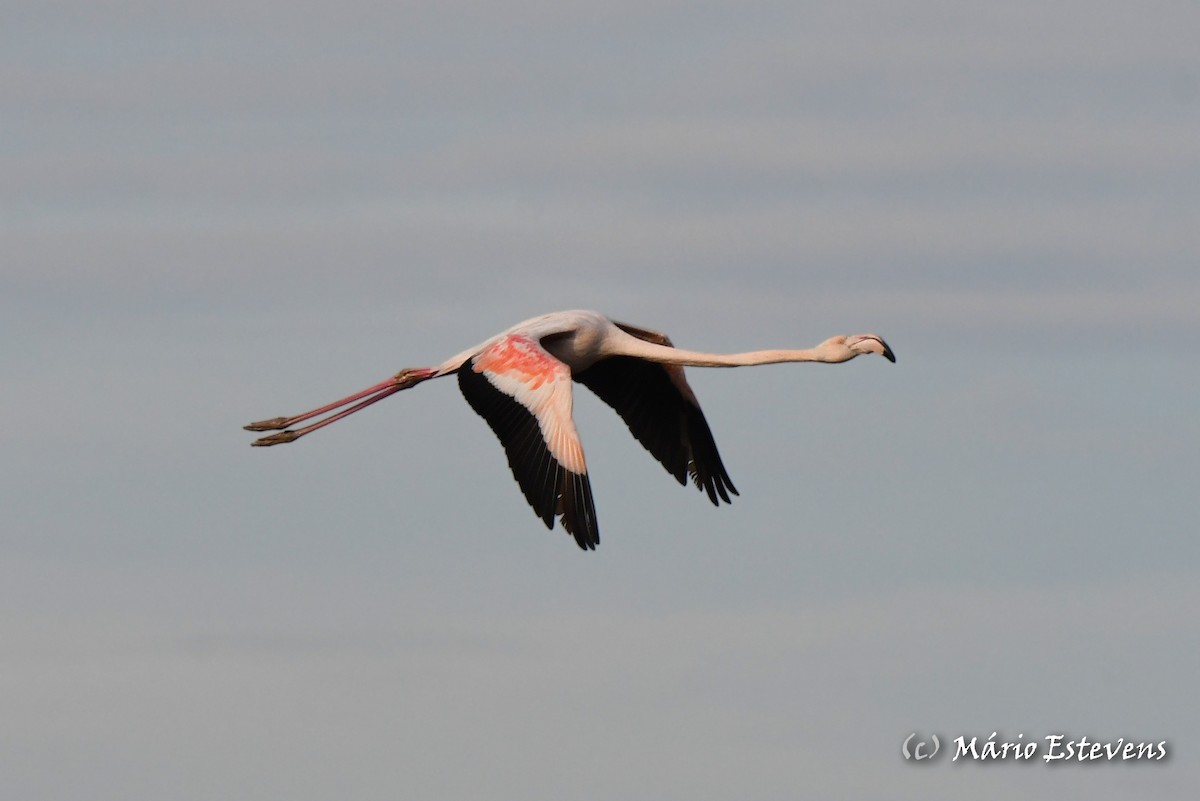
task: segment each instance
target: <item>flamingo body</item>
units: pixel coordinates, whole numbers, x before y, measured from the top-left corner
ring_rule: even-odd
[[[408,368],[388,380],[336,402],[290,418],[278,417],[245,426],[250,431],[278,431],[253,443],[260,446],[288,443],[388,396],[429,379],[456,374],[464,399],[488,424],[502,444],[515,479],[536,515],[551,529],[556,516],[582,549],[594,549],[599,542],[599,532],[583,448],[572,418],[573,382],[584,384],[621,416],[635,438],[683,485],[690,478],[716,506],[737,493],[722,462],[712,433],[684,374],[683,366],[729,367],[786,362],[844,362],[864,353],[876,353],[894,362],[896,358],[880,337],[872,334],[832,337],[813,349],[757,351],[737,354],[716,354],[679,350],[660,332],[614,321],[595,311],[567,311],[533,317],[431,368]],[[289,426],[338,409],[343,410],[298,430]]]

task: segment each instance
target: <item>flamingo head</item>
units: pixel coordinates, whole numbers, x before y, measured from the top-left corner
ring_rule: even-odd
[[[849,360],[866,353],[874,353],[882,356],[892,363],[896,361],[895,355],[883,339],[876,334],[861,334],[849,336],[838,336],[832,337],[821,344],[819,348],[826,356],[826,360],[832,362],[841,362]]]

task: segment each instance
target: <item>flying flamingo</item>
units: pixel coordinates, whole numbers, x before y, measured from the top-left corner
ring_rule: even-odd
[[[612,320],[597,312],[576,310],[546,314],[521,323],[433,367],[405,369],[385,381],[330,404],[293,417],[278,417],[244,426],[249,431],[279,431],[251,443],[256,446],[269,446],[293,441],[402,390],[434,378],[455,374],[467,403],[482,416],[502,443],[515,478],[536,515],[552,530],[556,513],[581,549],[594,549],[599,541],[597,520],[582,446],[572,418],[572,380],[583,383],[621,416],[635,438],[684,486],[689,475],[715,506],[736,494],[699,404],[684,375],[683,366],[730,367],[789,362],[843,363],[865,353],[876,353],[895,363],[894,353],[878,335],[833,336],[811,350],[767,350],[724,355],[676,349],[665,334]],[[293,431],[290,426],[342,408],[339,412]]]

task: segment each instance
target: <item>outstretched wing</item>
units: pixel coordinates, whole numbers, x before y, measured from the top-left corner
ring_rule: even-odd
[[[738,495],[723,465],[713,436],[697,400],[686,380],[682,366],[658,364],[634,357],[617,356],[600,360],[574,376],[617,412],[626,423],[634,437],[682,484],[686,484],[689,473],[698,488],[705,492],[714,505],[731,502],[729,494]],[[615,322],[619,328],[642,340],[669,347],[674,346],[665,335],[651,330]]]
[[[470,406],[487,422],[504,447],[512,473],[529,503],[548,528],[553,528],[555,513],[581,549],[594,549],[599,542],[595,508],[582,448],[572,417],[572,385],[569,367],[546,352],[535,339],[509,334],[462,364],[457,373],[461,391]]]

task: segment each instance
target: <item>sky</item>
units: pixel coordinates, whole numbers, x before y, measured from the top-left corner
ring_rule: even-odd
[[[0,796],[27,799],[689,799],[1191,799],[1200,780],[1195,677],[1200,671],[1200,550],[1195,536],[1200,336],[1200,9],[1192,2],[606,2],[22,2],[0,11],[0,627]],[[899,359],[688,372],[740,496],[720,510],[663,472],[604,405],[580,387],[575,406],[598,508],[602,545],[590,554],[534,518],[514,484],[499,445],[449,381],[429,382],[288,448],[252,449],[245,422],[310,409],[412,366],[433,365],[522,319],[574,307],[667,332],[680,347],[724,352],[814,345],[832,334],[881,333]],[[1045,736],[1167,743],[1168,759],[1134,764],[952,761],[954,737],[1045,744]],[[910,734],[943,743],[938,758],[906,763],[900,747]]]

